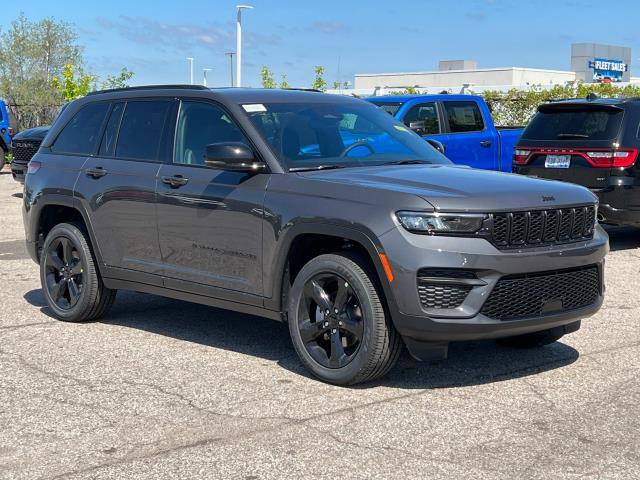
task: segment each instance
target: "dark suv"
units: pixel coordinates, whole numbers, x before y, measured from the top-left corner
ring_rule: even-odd
[[[137,290],[288,321],[293,344],[303,363],[319,378],[337,384],[352,384],[382,376],[395,364],[404,343],[416,359],[445,357],[449,341],[500,338],[512,346],[541,346],[579,328],[580,319],[597,312],[603,300],[603,259],[608,250],[608,238],[596,221],[596,197],[584,187],[456,166],[401,123],[366,101],[314,92],[248,89],[209,89],[177,86],[137,88],[97,93],[73,102],[55,122],[29,166],[24,193],[24,220],[29,253],[40,265],[43,290],[51,311],[62,320],[79,321],[101,318],[113,303],[117,289]]]
[[[637,163],[640,146],[640,99],[601,99],[591,96],[586,99],[578,99],[555,102],[541,105],[522,135],[516,147],[513,171],[520,174],[575,183],[590,188],[599,198],[599,219],[602,223],[640,225],[640,168]]]
[[[11,163],[11,170],[14,180],[23,183],[29,161],[34,156],[47,133],[49,127],[37,127],[21,131],[13,137],[13,159]]]

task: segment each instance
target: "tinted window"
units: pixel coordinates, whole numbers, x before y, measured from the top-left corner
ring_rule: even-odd
[[[57,138],[55,142],[51,147],[54,152],[88,155],[92,154],[95,150],[96,145],[99,139],[100,132],[110,104],[104,103],[95,103],[87,105],[77,112],[69,123],[64,128]]]
[[[111,156],[115,153],[115,146],[118,130],[124,107],[124,103],[117,103],[114,104],[106,126],[99,152],[100,155]]]
[[[174,159],[174,163],[194,165],[204,165],[204,155],[206,146],[213,143],[230,142],[241,142],[249,144],[240,130],[222,109],[214,105],[206,103],[186,101],[182,103],[178,120]]]
[[[171,106],[171,101],[133,101],[127,102],[122,119],[117,141],[116,156],[122,158],[158,161],[162,136]]]
[[[407,112],[402,121],[408,126],[413,122],[424,122],[424,127],[420,129],[420,134],[423,135],[436,134],[440,133],[440,127],[435,103],[431,102],[414,106]]]
[[[484,129],[484,124],[480,110],[476,102],[470,101],[446,101],[444,104],[445,113],[448,120],[449,128],[451,132],[465,132],[480,131]]]
[[[596,110],[592,109],[574,110],[538,112],[533,118],[523,133],[523,138],[535,140],[578,140],[582,139],[597,140],[609,140],[615,138],[619,133],[624,112],[617,110]]]

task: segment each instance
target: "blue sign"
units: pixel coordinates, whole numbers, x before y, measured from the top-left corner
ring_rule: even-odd
[[[618,60],[614,60],[594,58],[593,60],[589,61],[589,68],[593,68],[593,81],[604,83],[617,82],[621,82],[624,74],[628,70],[628,66],[625,62]]]

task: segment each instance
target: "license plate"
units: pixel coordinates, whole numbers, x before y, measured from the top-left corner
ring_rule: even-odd
[[[547,168],[565,168],[565,169],[570,167],[571,155],[546,155],[545,166]]]

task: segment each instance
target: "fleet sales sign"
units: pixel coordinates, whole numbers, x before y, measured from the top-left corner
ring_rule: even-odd
[[[621,82],[624,74],[628,69],[628,65],[624,62],[619,60],[612,60],[595,58],[589,62],[589,68],[593,68],[593,79],[598,82]]]

